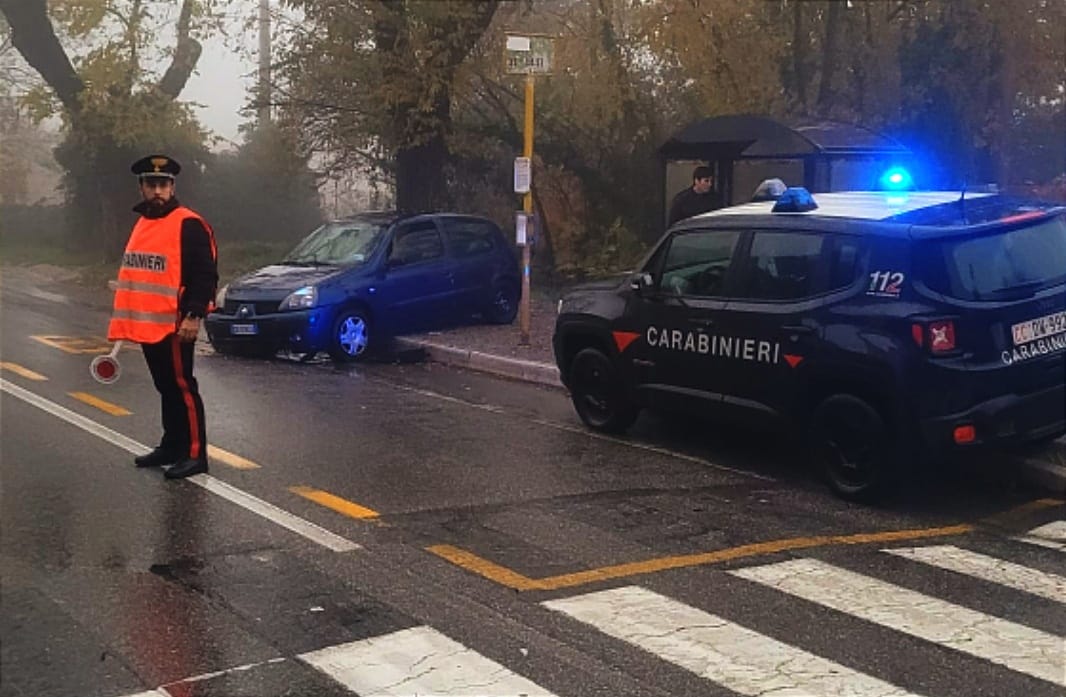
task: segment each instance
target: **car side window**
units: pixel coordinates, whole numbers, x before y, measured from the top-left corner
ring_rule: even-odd
[[[662,292],[669,295],[706,296],[710,297],[723,296],[725,292],[725,282],[735,248],[741,235],[739,231],[718,230],[714,231],[700,230],[675,235],[666,252],[660,286]]]
[[[460,258],[467,258],[491,253],[494,249],[495,229],[491,223],[473,220],[445,220],[445,227],[449,240],[449,246],[454,256]]]
[[[827,291],[834,291],[849,287],[855,282],[858,272],[858,265],[860,248],[858,239],[848,236],[836,236],[830,255],[828,286]]]
[[[819,272],[822,268],[823,248],[827,240],[825,235],[814,233],[763,231],[754,234],[747,257],[743,263],[742,286],[738,294],[745,298],[757,300],[796,300],[817,295],[823,290]]]
[[[422,223],[401,229],[397,233],[393,241],[389,256],[389,262],[408,265],[422,262],[442,257],[444,252],[440,235],[434,223]]]

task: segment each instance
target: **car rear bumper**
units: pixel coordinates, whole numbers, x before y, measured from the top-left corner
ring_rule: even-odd
[[[212,344],[221,349],[245,347],[280,350],[286,348],[300,353],[327,349],[328,331],[326,327],[327,316],[321,307],[310,310],[305,310],[241,318],[216,312],[209,314],[205,321],[205,328]],[[247,327],[254,327],[254,333],[237,333],[248,331]]]
[[[986,401],[962,412],[921,421],[921,429],[927,444],[941,450],[958,450],[982,445],[995,446],[1023,445],[1035,441],[1049,438],[1066,433],[1066,383],[1024,395],[1006,395]],[[956,443],[956,429],[972,426],[974,437],[970,442]]]

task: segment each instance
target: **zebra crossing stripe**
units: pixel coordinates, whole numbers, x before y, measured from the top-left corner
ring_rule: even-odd
[[[1061,603],[1066,603],[1066,578],[949,545],[887,549],[881,551],[929,565],[970,576],[1039,596]]]
[[[913,695],[901,688],[768,637],[716,616],[640,587],[630,586],[545,602],[544,606],[592,626],[610,636],[627,642],[741,695],[818,695],[822,697],[902,697]]]
[[[789,594],[889,628],[927,640],[1056,684],[1066,685],[1066,658],[1063,638],[988,615],[815,560],[800,559],[791,561],[730,571],[733,575],[768,586]]]
[[[346,687],[353,689],[362,697],[468,696],[489,697],[555,697],[551,693],[500,665],[429,627],[419,626],[389,634],[330,647],[298,656],[302,660]]]
[[[1026,534],[1015,539],[1028,543],[1062,551],[1066,551],[1066,521],[1055,521],[1033,529]]]

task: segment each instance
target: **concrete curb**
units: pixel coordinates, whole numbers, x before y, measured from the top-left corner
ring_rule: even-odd
[[[400,337],[395,339],[395,345],[401,349],[416,349],[424,351],[429,360],[440,363],[498,375],[557,389],[563,389],[558,370],[554,364],[504,357],[486,353],[439,344],[430,341]]]
[[[394,342],[399,349],[422,350],[430,361],[501,376],[563,390],[557,367],[552,364],[498,356],[486,353],[439,344],[421,339],[397,338]],[[1027,483],[1058,496],[1066,496],[1066,440],[1060,439],[1047,446],[1046,451],[1016,458],[1021,479]]]

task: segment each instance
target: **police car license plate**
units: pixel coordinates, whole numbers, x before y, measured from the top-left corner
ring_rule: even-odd
[[[234,324],[230,325],[230,331],[232,335],[256,335],[258,332],[258,326],[254,323],[242,323],[240,324]]]
[[[1066,312],[1060,312],[1020,323],[1012,326],[1012,335],[1014,344],[1018,345],[1026,343],[1059,333],[1066,332]]]

